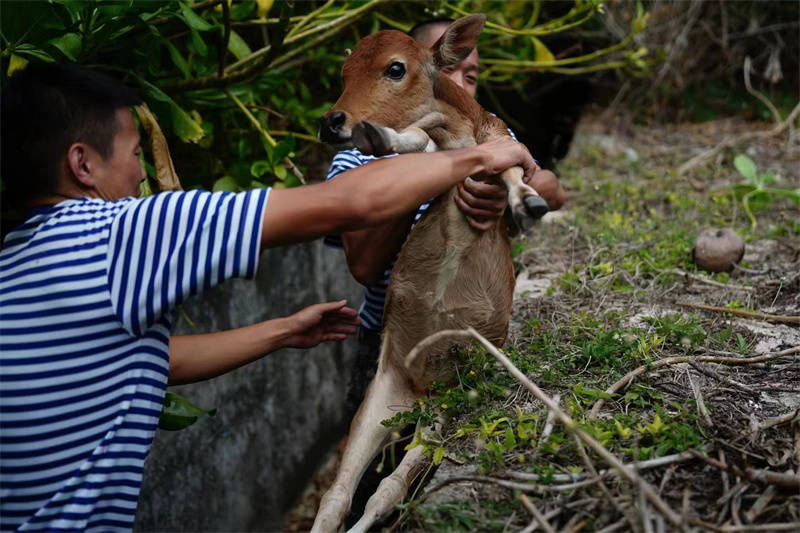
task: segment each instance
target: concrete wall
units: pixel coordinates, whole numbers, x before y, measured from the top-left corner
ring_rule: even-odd
[[[346,381],[355,352],[354,339],[340,343],[324,345],[308,351],[283,350],[212,381],[172,389],[203,408],[218,407],[217,414],[179,432],[159,431],[147,462],[135,526],[135,531],[274,531],[282,528],[283,518],[328,448],[347,431],[342,416]],[[184,304],[185,311],[195,325],[194,330],[177,312],[175,333],[210,332],[239,327],[270,318],[284,316],[312,303],[347,298],[353,307],[361,302],[361,290],[349,275],[342,253],[317,243],[265,251],[255,281],[234,280]]]

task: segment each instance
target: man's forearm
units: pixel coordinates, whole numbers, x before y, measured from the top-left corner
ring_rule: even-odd
[[[267,354],[284,346],[284,341],[293,333],[287,318],[278,318],[246,327],[217,333],[189,335],[171,336],[169,346],[169,384],[174,385],[194,382],[215,377],[258,359]]]
[[[463,180],[467,176],[481,173],[487,170],[491,158],[489,154],[473,148],[425,154],[408,154],[376,161],[349,171],[326,183],[297,188],[272,190],[264,218],[262,233],[262,248],[307,240],[328,234],[362,229],[385,222],[409,212]]]

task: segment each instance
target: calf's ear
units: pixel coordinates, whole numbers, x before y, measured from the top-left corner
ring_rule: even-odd
[[[435,64],[440,69],[456,65],[465,59],[475,47],[487,16],[483,14],[476,14],[461,18],[453,22],[433,46]]]

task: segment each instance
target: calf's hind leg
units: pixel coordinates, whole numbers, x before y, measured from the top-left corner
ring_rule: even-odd
[[[354,418],[342,460],[335,481],[323,497],[311,532],[332,532],[337,531],[350,507],[356,487],[369,463],[387,440],[391,429],[381,425],[381,421],[395,415],[398,411],[411,409],[415,397],[405,377],[392,367],[381,365],[375,378],[368,388],[365,399]]]
[[[387,516],[404,497],[408,491],[410,485],[430,464],[432,460],[429,456],[425,455],[423,446],[418,446],[408,452],[395,470],[391,475],[383,479],[375,493],[367,502],[363,516],[347,533],[367,533],[373,524]]]

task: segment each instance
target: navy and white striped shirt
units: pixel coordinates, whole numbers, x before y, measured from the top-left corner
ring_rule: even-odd
[[[165,193],[142,199],[127,198],[114,202],[86,198],[69,200],[34,211],[26,222],[7,235],[0,256],[0,514],[2,530],[132,530],[145,460],[156,430],[168,377],[168,349],[172,309],[188,296],[232,277],[253,277],[256,271],[261,225],[269,189],[236,194],[195,191]]]

